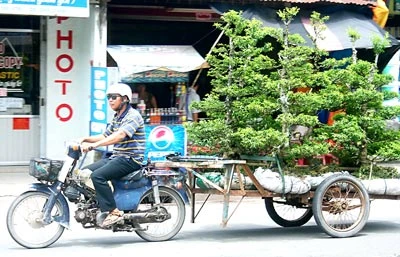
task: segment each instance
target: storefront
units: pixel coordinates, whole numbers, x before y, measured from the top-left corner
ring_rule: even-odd
[[[106,6],[104,1],[90,3],[86,0],[79,0],[58,5],[48,4],[43,8],[42,2],[26,2],[19,4],[12,1],[0,3],[0,41],[5,40],[1,45],[0,54],[0,122],[2,149],[5,149],[0,156],[0,165],[27,165],[30,158],[39,156],[55,159],[64,158],[65,143],[86,135],[91,131],[91,96],[90,88],[92,67],[106,67],[107,29]],[[178,78],[181,74],[177,73],[162,82],[154,81],[150,83],[164,83],[175,86],[177,82],[188,84],[187,73],[183,78]],[[161,108],[174,107],[170,102],[163,104],[164,96],[159,102]],[[15,8],[16,3],[20,8]]]
[[[145,155],[153,161],[164,160],[164,156],[170,153],[178,152],[185,156],[186,152],[186,133],[182,123],[186,122],[186,115],[183,108],[180,108],[180,99],[186,94],[186,90],[192,81],[189,81],[189,72],[209,67],[207,63],[204,59],[192,46],[182,45],[116,45],[106,47],[111,59],[108,63],[116,63],[119,73],[119,80],[130,85],[133,91],[133,97],[132,106],[139,109],[145,120],[147,140]],[[140,103],[139,95],[136,91],[138,84],[144,84],[150,86],[158,104],[158,108],[151,108]]]
[[[31,29],[0,29],[0,125],[2,148],[5,149],[0,156],[0,162],[4,164],[18,164],[24,160],[28,160],[33,156],[39,155],[40,135],[39,121],[40,87],[39,74],[40,52],[40,31]]]
[[[0,135],[2,151],[0,157],[0,165],[26,165],[32,157],[46,157],[56,159],[62,159],[65,155],[65,144],[67,140],[75,139],[88,133],[89,105],[90,65],[105,65],[106,33],[104,20],[99,19],[101,11],[98,4],[92,4],[89,12],[89,0],[79,0],[74,2],[56,3],[47,3],[32,1],[19,2],[9,1],[0,4],[0,26]]]
[[[64,157],[64,146],[65,142],[88,134],[91,129],[91,99],[95,98],[90,90],[92,67],[106,67],[106,48],[120,70],[121,80],[135,88],[138,83],[145,83],[158,99],[158,110],[146,109],[145,114],[148,125],[171,125],[179,123],[181,113],[177,109],[179,97],[194,80],[187,74],[194,74],[193,70],[204,68],[204,59],[195,51],[194,56],[200,57],[199,62],[192,62],[182,49],[156,46],[147,46],[158,43],[167,45],[184,44],[189,49],[193,49],[192,45],[205,56],[215,41],[219,33],[211,24],[219,19],[219,15],[205,3],[200,10],[193,7],[189,0],[185,8],[150,8],[131,2],[123,6],[113,3],[79,0],[61,4],[30,1],[18,4],[19,8],[13,8],[17,3],[9,1],[0,4],[0,13],[9,14],[11,10],[20,12],[13,15],[0,15],[0,110],[0,136],[3,150],[0,156],[0,165],[28,163],[30,158],[38,155],[56,159]],[[141,48],[129,46],[129,51],[123,51],[125,44],[141,45]],[[9,16],[19,17],[21,21],[17,22]],[[96,109],[104,103],[99,100]],[[117,45],[107,47],[107,42]],[[147,63],[154,60],[158,63]],[[113,52],[114,47],[120,49]],[[155,122],[167,124],[153,124]]]

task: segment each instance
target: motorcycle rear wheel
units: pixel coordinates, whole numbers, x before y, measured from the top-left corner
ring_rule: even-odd
[[[44,248],[49,246],[56,242],[61,236],[65,228],[58,223],[54,222],[46,225],[41,222],[43,215],[43,208],[49,198],[48,194],[41,192],[28,192],[17,197],[12,203],[7,214],[7,228],[11,236],[16,242],[22,246],[30,249],[39,248]],[[52,211],[51,216],[61,216],[63,210],[60,203],[57,201]]]
[[[147,241],[152,242],[166,241],[172,238],[179,232],[182,227],[184,223],[186,214],[185,205],[181,197],[177,191],[167,187],[160,186],[159,189],[161,204],[161,206],[165,211],[166,209],[171,216],[171,218],[161,222],[140,224],[141,227],[146,230],[138,230],[134,231],[138,234],[138,236]],[[151,209],[155,203],[152,189],[142,197],[138,206],[137,211],[143,211]]]

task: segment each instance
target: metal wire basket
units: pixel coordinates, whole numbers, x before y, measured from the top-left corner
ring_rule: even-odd
[[[29,176],[30,175],[40,180],[52,182],[56,180],[61,169],[63,165],[63,161],[57,160],[52,160],[45,158],[34,158],[30,160]]]

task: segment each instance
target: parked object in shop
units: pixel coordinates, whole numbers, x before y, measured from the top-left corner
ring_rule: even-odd
[[[129,174],[121,179],[111,181],[114,189],[113,193],[118,209],[123,211],[118,222],[109,226],[103,227],[101,225],[109,212],[101,212],[95,196],[96,192],[87,182],[90,175],[84,170],[75,170],[81,156],[81,145],[68,145],[67,150],[67,156],[64,161],[53,161],[46,159],[31,159],[30,174],[39,180],[40,182],[31,184],[29,189],[16,198],[12,203],[7,214],[7,228],[12,238],[19,244],[27,248],[42,248],[50,246],[59,239],[65,228],[69,228],[70,218],[70,212],[67,200],[75,204],[76,208],[74,215],[75,220],[85,228],[90,228],[110,230],[114,232],[124,231],[129,232],[135,232],[143,239],[147,241],[163,241],[171,239],[179,232],[185,222],[185,204],[188,200],[185,188],[186,173],[179,169],[155,169],[150,162],[144,167]]]

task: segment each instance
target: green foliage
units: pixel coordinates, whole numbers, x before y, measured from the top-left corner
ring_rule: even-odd
[[[224,121],[219,119],[211,119],[207,121],[201,121],[195,124],[191,123],[186,124],[186,127],[189,132],[189,140],[193,142],[197,145],[202,146],[208,148],[210,153],[217,154],[226,153],[227,157],[228,156],[234,153],[231,152],[231,145],[232,129],[226,125]]]
[[[393,179],[399,179],[400,177],[399,173],[398,172],[395,168],[391,167],[372,166],[372,170],[370,166],[363,166],[358,169],[358,170],[353,172],[353,175],[361,179],[374,179],[378,178]]]
[[[285,156],[287,160],[292,160],[300,158],[312,158],[316,156],[326,154],[329,150],[329,144],[325,142],[320,142],[317,144],[312,143],[314,142],[308,141],[302,144],[296,144],[294,145],[285,152]]]
[[[219,43],[206,58],[211,67],[208,73],[212,80],[213,89],[201,102],[194,104],[195,108],[203,110],[209,118],[200,122],[186,125],[190,141],[196,145],[206,147],[213,153],[230,158],[239,158],[240,154],[255,155],[267,155],[278,154],[287,164],[298,158],[312,158],[316,156],[331,153],[338,157],[342,165],[367,165],[379,159],[400,159],[399,131],[386,128],[385,120],[400,116],[400,107],[383,107],[383,100],[398,96],[382,89],[393,80],[392,76],[377,73],[376,64],[358,59],[355,47],[351,57],[338,60],[329,58],[327,52],[318,48],[318,42],[323,39],[323,32],[326,28],[325,23],[329,17],[322,17],[319,13],[313,12],[310,18],[314,33],[311,37],[313,47],[304,46],[305,40],[299,35],[290,33],[290,23],[300,10],[296,7],[277,11],[278,16],[283,20],[284,28],[278,29],[264,27],[259,20],[245,20],[239,12],[229,11],[222,16],[222,22],[214,25],[230,39],[226,44]],[[316,115],[320,110],[339,111],[330,127],[319,122]],[[388,43],[387,38],[372,37],[376,56],[382,53]],[[293,128],[298,125],[308,127],[308,132],[298,141],[291,141]],[[348,35],[353,47],[360,36],[356,30],[348,29]]]
[[[271,128],[268,128],[264,130],[256,130],[250,127],[240,128],[234,133],[232,138],[237,149],[238,153],[243,153],[257,155],[262,154],[261,149],[265,153],[270,153],[275,151],[277,146],[281,145],[283,140],[281,133],[275,129]]]

